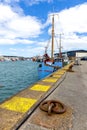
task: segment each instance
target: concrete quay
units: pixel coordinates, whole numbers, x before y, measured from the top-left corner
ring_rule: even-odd
[[[66,105],[67,108],[65,113],[61,114],[53,114],[50,116],[45,112],[41,110],[40,109],[39,107],[37,108],[19,129],[20,130],[87,130],[87,61],[82,61],[81,60],[80,65],[74,65],[72,69],[74,71],[70,72],[66,72],[61,78],[61,82],[59,81],[57,81],[61,83],[58,86],[45,100],[53,99],[58,100],[62,102]]]
[[[28,87],[22,91],[18,93],[15,95],[14,95],[6,100],[4,102],[0,103],[0,130],[18,130],[22,123],[23,125],[24,121],[24,120],[28,118],[34,111],[43,100],[44,99],[49,95],[47,94],[51,95],[49,94],[56,88],[59,83],[59,81],[61,78],[66,72],[70,67],[71,65],[72,67],[73,62],[72,62],[66,66],[62,69],[60,69],[57,71],[48,76],[32,85]]]
[[[87,130],[87,81],[87,61],[81,61],[81,65],[74,65],[72,69],[73,62],[59,70],[53,73],[47,77],[30,86],[26,89],[22,91],[10,98],[0,104],[0,130]],[[48,113],[43,111],[39,108],[40,103],[47,100],[56,100],[60,101],[65,104],[66,108],[66,112],[62,114],[57,114],[53,113],[50,115],[46,114]]]

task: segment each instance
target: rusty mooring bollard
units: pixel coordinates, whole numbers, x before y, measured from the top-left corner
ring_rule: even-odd
[[[62,103],[60,101],[52,100],[47,100],[49,101],[45,101],[41,103],[39,107],[40,107],[40,109],[48,113],[48,115],[51,115],[52,113],[61,114],[65,112],[66,112],[66,106]]]
[[[71,66],[69,67],[68,72],[74,72],[72,69],[73,65],[69,65]]]

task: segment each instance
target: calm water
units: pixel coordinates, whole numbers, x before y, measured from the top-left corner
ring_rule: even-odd
[[[38,70],[37,72],[38,68],[37,70],[38,66],[38,63],[30,61],[19,61],[13,62],[9,61],[11,62],[0,62],[0,102],[1,102],[8,98],[27,87],[35,82],[39,80],[38,77]]]

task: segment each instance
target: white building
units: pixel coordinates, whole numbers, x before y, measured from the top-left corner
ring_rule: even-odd
[[[87,57],[87,52],[76,52],[76,58],[78,58]]]

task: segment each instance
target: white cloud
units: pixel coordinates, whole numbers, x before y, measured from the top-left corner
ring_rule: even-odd
[[[44,53],[44,47],[42,46],[38,46],[40,47],[28,47],[26,50],[26,55],[33,56],[39,55],[43,55]]]
[[[0,0],[0,2],[7,3],[18,2],[21,0]]]
[[[43,55],[44,53],[44,48],[42,47],[30,47],[29,45],[29,47],[22,49],[24,48],[19,48],[13,47],[15,48],[11,48],[7,49],[9,50],[9,55],[12,55],[23,56],[27,57],[28,55],[30,57],[38,55]]]
[[[46,2],[49,3],[54,1],[52,0],[26,0],[25,2],[25,0],[23,1],[30,5],[38,4],[42,2]]]
[[[9,50],[14,51],[18,50],[14,48],[9,48]]]
[[[13,11],[13,9],[8,5],[6,5],[0,4],[0,44],[16,44],[17,42],[21,43],[19,42],[24,43],[28,43],[26,44],[33,42],[29,40],[31,37],[35,38],[33,37],[38,37],[38,36],[41,32],[42,25],[39,20],[35,17],[29,16],[25,16],[22,12],[22,14]],[[22,40],[20,39],[21,37],[22,39]]]
[[[21,16],[23,17],[19,17],[13,20],[9,23],[8,22],[9,29],[14,30],[16,33],[17,31],[16,36],[17,37],[24,37],[22,38],[26,37],[24,38],[33,37],[37,37],[41,32],[40,33],[41,29],[41,25],[38,20],[34,17],[28,16],[24,17],[26,16]]]
[[[52,0],[2,0],[2,2],[8,4],[12,4],[13,6],[13,3],[17,3],[22,2],[26,3],[28,5],[32,6],[32,5],[41,3],[45,2],[49,3],[54,1]]]
[[[0,44],[26,44],[30,45],[34,43],[38,46],[37,47],[33,47],[33,46],[26,48],[22,48],[15,50],[14,49],[16,48],[13,48],[15,54],[22,55],[31,56],[41,54],[44,52],[46,44],[48,44],[48,41],[38,42],[40,41],[38,37],[38,41],[32,41],[35,40],[34,38],[36,38],[42,33],[42,29],[49,25],[51,23],[52,19],[51,18],[53,17],[48,17],[48,18],[45,24],[43,26],[41,23],[36,17],[29,16],[25,16],[22,9],[21,8],[17,8],[15,9],[7,5],[0,4]],[[59,19],[57,15],[55,17],[55,34],[64,33],[64,35],[62,35],[62,39],[61,40],[63,48],[62,50],[65,51],[75,49],[87,49],[87,35],[79,35],[77,34],[82,34],[86,33],[87,34],[87,14],[86,16],[87,8],[87,3],[85,3],[71,8],[62,10],[63,11],[58,12],[59,16]],[[50,27],[48,31],[50,35],[51,29],[51,28]],[[36,2],[42,2],[41,0],[33,1]],[[58,46],[56,44],[56,51],[58,50]],[[59,34],[57,38],[59,42]],[[10,2],[10,1],[11,0],[7,1]],[[34,39],[32,40],[31,40],[32,38]],[[49,49],[50,51],[50,46]],[[31,2],[33,2],[32,0]],[[51,2],[50,0],[49,2]],[[12,51],[11,49],[10,51]],[[26,51],[26,55],[25,53]]]
[[[68,32],[82,32],[80,33],[85,32],[87,32],[87,18],[86,14],[87,10],[87,3],[84,4],[80,5],[79,5],[75,7],[61,11],[60,14],[60,19],[62,26],[63,24],[64,33],[65,31]]]
[[[85,3],[80,5],[67,9],[65,9],[61,11],[58,13],[59,17],[59,20],[57,15],[56,14],[55,19],[55,32],[57,35],[61,33],[65,34],[62,37],[62,42],[63,48],[62,50],[66,51],[64,50],[80,49],[86,49],[87,51],[87,14],[86,16],[87,8],[87,3]],[[52,29],[49,29],[49,34],[51,30]],[[48,24],[49,22],[48,23],[49,19],[49,17],[47,22]],[[59,39],[59,35],[57,38]],[[85,32],[85,36],[84,34]]]

